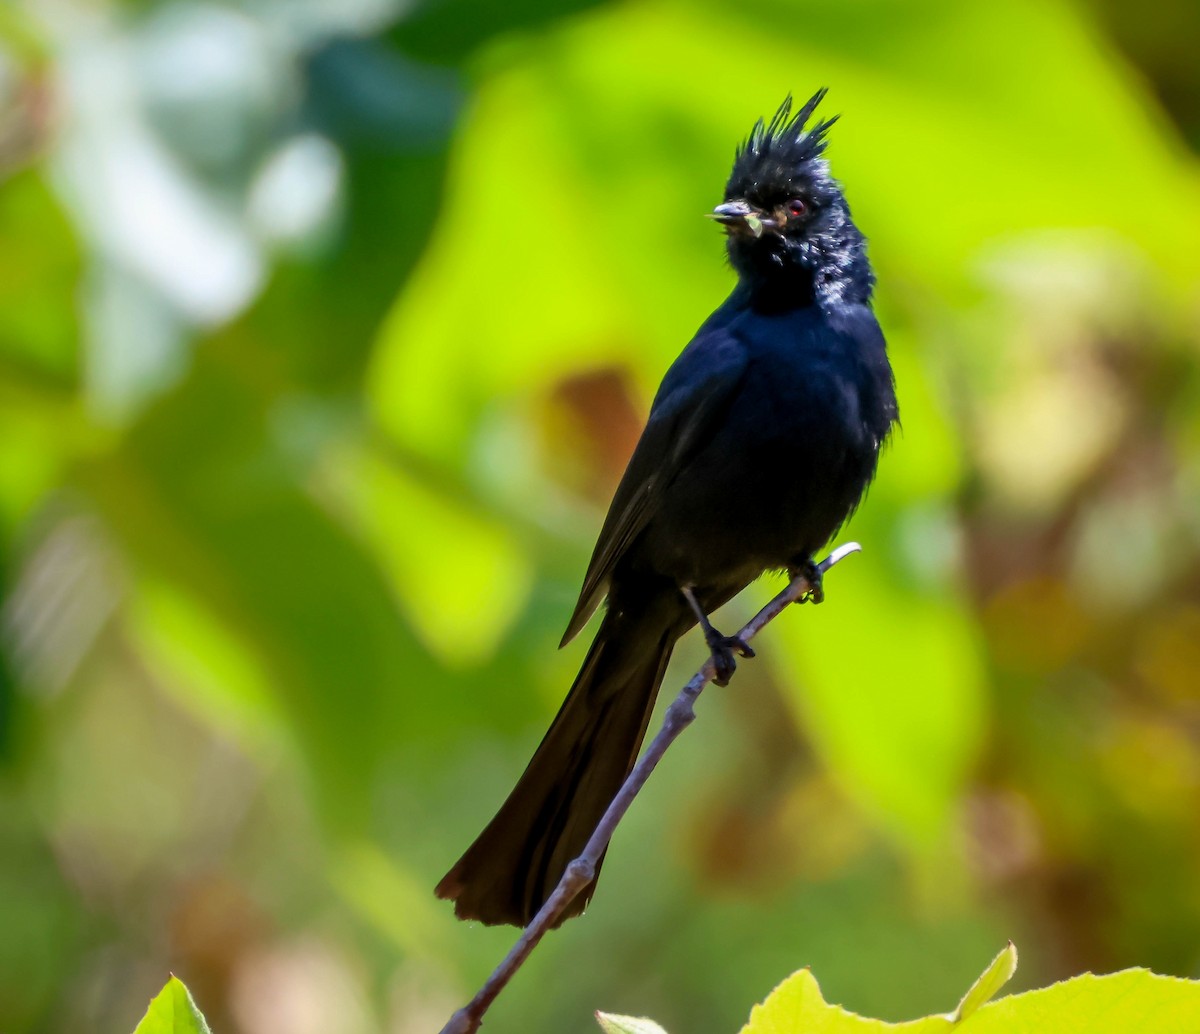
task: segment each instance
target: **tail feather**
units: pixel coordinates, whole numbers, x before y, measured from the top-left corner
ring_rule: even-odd
[[[522,776],[494,818],[435,889],[439,897],[456,901],[456,915],[490,924],[526,925],[552,892],[570,861],[580,854],[636,760],[675,641],[686,625],[686,614],[673,599],[650,616],[641,608],[636,620],[625,612],[610,609],[563,705]],[[594,881],[571,902],[559,921],[584,911],[595,887]]]

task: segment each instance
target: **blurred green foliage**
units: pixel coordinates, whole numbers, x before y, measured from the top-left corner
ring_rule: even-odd
[[[781,0],[628,3],[335,0],[97,3],[20,0],[0,14],[0,1030],[128,1030],[169,969],[185,979],[220,1032],[435,1030],[507,949],[512,933],[457,924],[429,888],[497,806],[553,713],[586,644],[555,650],[601,516],[663,369],[732,283],[706,212],[719,197],[735,142],[785,95],[827,85],[840,122],[829,155],[870,241],[905,420],[866,504],[847,531],[867,552],[835,573],[827,605],[778,621],[729,691],[715,691],[620,831],[590,915],[551,937],[492,1013],[496,1029],[584,1029],[595,1006],[656,1017],[670,1030],[732,1030],[781,975],[811,963],[831,1000],[890,1020],[946,1007],[1004,937],[1026,946],[1021,986],[1129,964],[1200,976],[1200,176],[1200,76],[1178,45],[1200,31],[1194,4],[1131,12],[1108,1],[993,6],[865,0],[835,8]],[[701,649],[683,643],[675,672],[687,673]]]

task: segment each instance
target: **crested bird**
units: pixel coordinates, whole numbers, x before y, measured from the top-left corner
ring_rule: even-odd
[[[767,570],[805,571],[817,603],[823,598],[813,555],[855,511],[876,471],[878,458],[899,414],[884,338],[870,305],[874,280],[863,237],[824,155],[833,118],[811,121],[826,92],[821,89],[795,111],[790,96],[769,120],[760,119],[738,148],[722,202],[709,214],[725,230],[727,255],[738,280],[730,295],[706,320],[664,375],[642,433],[608,510],[562,643],[572,640],[605,600],[603,620],[567,697],[515,787],[488,825],[436,887],[437,896],[453,900],[459,918],[525,926],[584,847],[636,760],[674,644],[688,629],[700,624],[713,657],[718,685],[729,681],[738,655],[753,656],[747,644],[716,631],[708,616]],[[583,912],[595,888],[594,879],[568,906],[558,921]]]

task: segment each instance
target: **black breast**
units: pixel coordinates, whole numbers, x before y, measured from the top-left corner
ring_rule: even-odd
[[[766,569],[789,566],[817,551],[855,509],[875,471],[879,451],[895,418],[896,406],[882,337],[869,310],[839,325],[814,306],[766,319],[760,312],[730,327],[750,353],[745,375],[708,443],[673,483],[661,512],[645,533],[643,544],[659,571],[680,581],[735,592]]]

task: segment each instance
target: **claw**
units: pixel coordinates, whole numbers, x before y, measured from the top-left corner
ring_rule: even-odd
[[[737,667],[734,653],[746,658],[755,657],[755,652],[744,640],[737,636],[723,636],[714,631],[713,636],[706,635],[706,642],[711,652],[715,672],[713,682],[719,686],[727,686]]]
[[[746,659],[756,655],[745,640],[737,636],[724,636],[714,628],[696,597],[691,586],[683,585],[679,589],[692,609],[702,629],[710,651],[715,671],[713,681],[719,686],[726,686],[736,669],[735,652]]]
[[[823,587],[823,573],[818,565],[810,558],[790,569],[792,577],[803,575],[809,583],[809,589],[795,602],[800,603],[810,602],[814,604],[821,604],[825,598]]]

